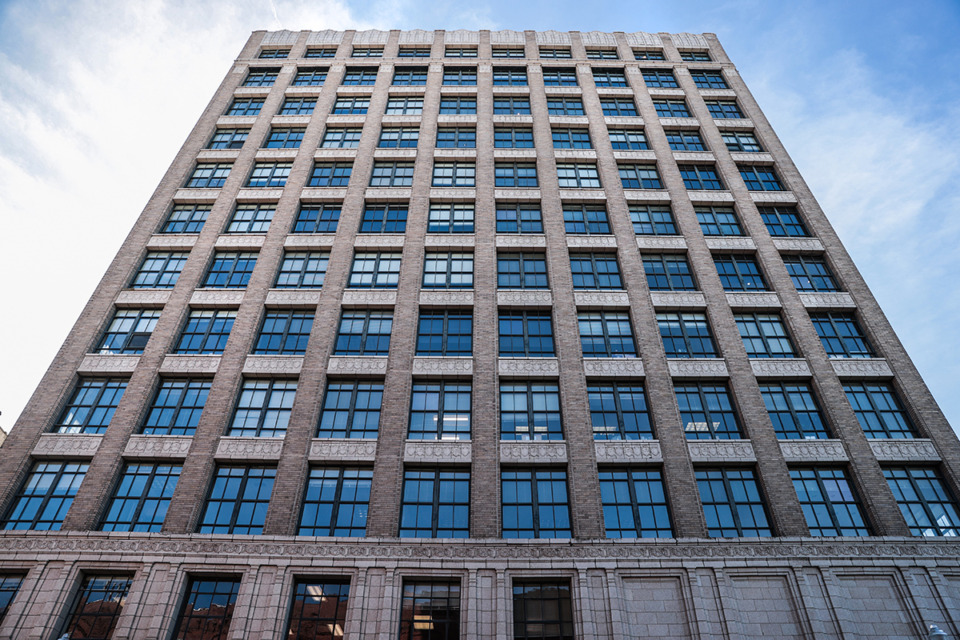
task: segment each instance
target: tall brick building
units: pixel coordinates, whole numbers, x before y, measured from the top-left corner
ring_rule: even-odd
[[[484,31],[254,32],[151,198],[9,437],[0,456],[0,638],[443,638],[919,638],[934,623],[955,638],[960,630],[959,442],[805,183],[714,35]]]

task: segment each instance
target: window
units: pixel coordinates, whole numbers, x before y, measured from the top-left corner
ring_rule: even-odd
[[[202,287],[213,288],[245,288],[255,266],[258,254],[251,252],[216,252],[211,266]]]
[[[352,172],[353,164],[349,162],[317,162],[314,166],[307,185],[309,187],[344,187],[348,185]]]
[[[630,205],[629,212],[635,235],[676,235],[678,232],[669,206],[663,205]]]
[[[354,47],[352,50],[351,57],[357,58],[372,57],[383,57],[383,47]]]
[[[637,357],[636,349],[628,314],[620,312],[581,312],[577,315],[582,352],[584,357]]]
[[[188,252],[148,252],[131,286],[135,289],[148,288],[173,288],[177,282],[182,269],[189,256]]]
[[[542,71],[544,86],[578,86],[576,70],[571,68],[552,69],[547,68]]]
[[[713,119],[736,119],[744,117],[735,100],[707,100],[705,103]]]
[[[947,536],[954,537],[960,535],[960,515],[955,501],[938,471],[928,468],[902,467],[884,469],[884,474],[912,534],[916,536]]]
[[[331,234],[336,232],[341,211],[341,205],[317,204],[301,204],[291,233],[298,234]]]
[[[549,115],[582,116],[585,114],[581,98],[559,98],[553,97],[547,99],[548,111]],[[605,115],[618,115],[615,113],[607,113],[607,109],[606,102],[612,105],[617,101],[605,101],[604,111]],[[614,105],[609,108],[616,110],[618,107]],[[635,109],[632,115],[636,115]]]
[[[669,254],[644,254],[642,259],[649,289],[655,291],[668,291],[697,290],[692,273],[685,255]]]
[[[267,140],[265,141],[264,148],[299,148],[306,128],[300,127],[298,128],[273,128]]]
[[[749,314],[738,314],[734,316],[742,341],[748,356],[752,358],[794,358],[796,354],[788,333],[779,314]]]
[[[496,233],[543,233],[541,214],[539,206],[508,203],[498,203],[496,207]]]
[[[676,151],[706,151],[707,149],[698,130],[666,130],[665,133],[671,150]]]
[[[69,401],[63,409],[57,422],[57,433],[84,433],[99,434],[105,432],[122,397],[128,382],[122,379],[88,378],[79,381]]]
[[[338,97],[333,107],[332,113],[335,115],[363,115],[367,114],[369,107],[370,99],[366,97]]]
[[[739,166],[740,173],[749,191],[783,191],[784,188],[772,166]]]
[[[760,389],[766,408],[778,438],[783,439],[822,439],[830,437],[810,387],[807,383],[777,383],[761,383]]]
[[[101,354],[141,354],[160,317],[161,310],[133,309],[117,309],[95,352]]]
[[[227,434],[231,436],[262,437],[281,437],[285,435],[297,388],[297,382],[290,380],[249,379],[244,381],[233,418]]]
[[[232,310],[209,310],[191,310],[190,314],[184,327],[175,354],[222,354],[235,321],[237,312]]]
[[[112,500],[100,526],[101,531],[144,532],[159,532],[183,467],[166,464],[142,463],[140,464],[127,464],[114,492]]]
[[[439,114],[476,114],[476,98],[469,97],[442,96],[439,109]]]
[[[695,71],[690,72],[696,86],[701,89],[725,89],[729,88],[720,71]]]
[[[797,290],[801,292],[820,291],[831,292],[840,290],[834,277],[825,261],[822,257],[803,255],[796,255],[792,256],[783,256],[783,262]]]
[[[474,258],[473,253],[459,252],[427,252],[424,257],[423,288],[442,288],[446,289],[467,288],[473,288],[473,276]]]
[[[622,283],[617,261],[615,254],[598,254],[588,253],[586,254],[571,254],[570,258],[574,289],[622,289]]]
[[[572,534],[567,493],[566,472],[553,470],[510,470],[501,472],[502,494],[502,538],[570,538]],[[530,623],[530,632],[538,628]],[[538,637],[525,634],[514,637]],[[518,624],[515,610],[515,631]]]
[[[790,475],[806,519],[811,536],[868,536],[869,532],[858,502],[857,497],[847,478],[846,473],[842,469],[806,468],[790,470]]]
[[[848,399],[867,438],[880,439],[907,439],[915,437],[914,428],[891,385],[887,383],[850,382],[843,385]]]
[[[419,128],[385,128],[381,130],[378,147],[383,148],[417,148],[419,133]]]
[[[552,582],[539,580],[513,580],[514,640],[530,640],[538,638],[553,640],[574,640],[573,613],[569,581]]]
[[[443,77],[442,84],[450,86],[475,86],[477,83],[477,71],[475,67],[471,68],[465,68],[445,67],[443,71]]]
[[[322,287],[329,260],[329,252],[285,252],[280,267],[275,288],[318,288]]]
[[[422,86],[426,85],[427,73],[427,68],[421,67],[409,68],[399,67],[395,69],[393,78],[392,85],[397,86]]]
[[[558,163],[557,168],[559,187],[564,188],[597,189],[601,188],[601,183],[599,177],[597,168],[595,164],[581,163]]]
[[[337,438],[368,439],[377,437],[384,384],[366,381],[336,381],[328,383],[320,417],[317,438]]]
[[[478,55],[478,50],[474,47],[446,47],[444,56],[450,58],[476,58]]]
[[[19,590],[24,576],[20,575],[0,575],[0,622],[2,622],[8,610],[11,603]]]
[[[635,60],[665,60],[664,55],[662,51],[658,50],[633,50]]]
[[[260,52],[258,57],[262,59],[284,59],[288,57],[290,50],[288,49],[265,49]]]
[[[433,169],[432,187],[475,187],[476,167],[475,162],[453,161],[455,162],[435,162]]]
[[[298,536],[328,536],[361,537],[365,536],[373,471],[368,469],[325,467],[323,468],[310,468]]]
[[[359,233],[404,233],[408,213],[406,205],[395,204],[373,205],[367,204],[364,209],[360,225]]]
[[[399,536],[403,538],[469,538],[469,471],[462,471],[435,469],[431,470],[407,470],[404,474]],[[431,629],[431,638],[436,634],[437,629]]]
[[[327,127],[320,145],[321,148],[357,148],[359,144],[362,128],[347,128]]]
[[[494,143],[495,148],[534,148],[533,130],[529,128],[523,128],[497,127],[494,131]]]
[[[230,172],[233,164],[198,163],[187,183],[185,188],[221,188]]]
[[[774,237],[805,237],[810,235],[795,207],[778,205],[779,206],[759,206],[758,210],[770,235]]]
[[[278,114],[282,116],[287,115],[312,115],[316,104],[316,98],[305,98],[286,98]]]
[[[672,72],[667,69],[642,69],[641,72],[645,83],[648,88],[678,88],[679,86]]]
[[[635,469],[600,471],[599,476],[605,528],[607,538],[669,538],[673,535],[663,480],[660,471]]]
[[[327,69],[312,68],[299,69],[292,83],[292,86],[320,86],[324,84],[327,76]]]
[[[759,291],[767,288],[755,258],[748,255],[720,255],[714,257],[715,265],[724,289],[728,291]]]
[[[563,148],[588,149],[592,148],[588,129],[554,128],[552,130],[553,148]]]
[[[858,322],[853,314],[838,312],[831,313],[816,313],[809,315],[828,357],[861,358],[873,358],[874,352]]]
[[[680,56],[683,61],[692,61],[696,62],[711,61],[711,58],[708,52],[704,51],[680,51]]]
[[[539,47],[539,54],[540,58],[559,59],[569,59],[572,57],[570,48],[555,48]]]
[[[601,108],[605,116],[639,116],[638,112],[634,103],[631,99],[601,99]],[[566,115],[581,115],[583,114],[569,113]],[[578,104],[581,101],[577,100]]]
[[[304,58],[332,58],[336,56],[336,48],[307,48]]]
[[[436,145],[437,148],[476,148],[476,129],[470,128],[450,127],[452,128],[439,128],[437,132]]]
[[[704,383],[675,385],[675,394],[680,412],[682,425],[688,440],[705,439],[740,439],[740,431],[738,422],[726,384]]]
[[[293,164],[289,162],[256,162],[253,169],[246,186],[249,187],[283,187],[286,183]]]
[[[195,432],[211,387],[211,381],[200,379],[162,379],[141,432],[146,435],[169,435],[192,436]]]
[[[697,470],[695,474],[710,537],[759,537],[772,535],[764,502],[752,470],[727,469]]]
[[[380,311],[344,310],[341,317],[334,353],[338,355],[388,355],[390,339],[392,328],[393,316],[391,312]]]
[[[499,312],[499,357],[555,357],[554,342],[552,331],[552,320],[549,313],[533,312]]]
[[[517,384],[500,384],[500,408],[501,440],[563,440],[558,385],[551,384],[515,383]]]
[[[752,133],[744,132],[731,132],[722,134],[723,140],[728,150],[732,152],[763,152],[762,148]]]
[[[225,114],[227,116],[254,116],[259,115],[264,103],[264,99],[260,98],[235,98]]]
[[[266,233],[269,227],[275,212],[275,205],[249,204],[251,205],[238,205],[235,210],[232,218],[226,230],[227,233]]]
[[[335,640],[342,637],[341,631],[346,624],[346,614],[349,597],[349,580],[327,578],[322,580],[308,579],[299,579],[295,581],[293,599],[288,622],[288,637],[297,640]]]
[[[614,150],[645,150],[649,149],[648,143],[643,129],[611,129],[609,132],[610,139]]]
[[[401,97],[389,97],[385,111],[385,115],[421,115],[423,108],[423,99],[411,97],[407,98]]]
[[[726,206],[698,206],[694,208],[702,233],[706,236],[742,236],[743,232],[733,208]]]
[[[172,640],[189,640],[198,629],[211,630],[211,639],[222,640],[228,633],[240,584],[240,579],[214,579],[190,578],[185,596],[178,619],[177,628]]]
[[[59,462],[35,462],[29,475],[13,499],[11,507],[4,521],[3,530],[60,530],[63,519],[70,507],[89,466],[87,463],[67,461]]]
[[[208,205],[185,205],[179,204],[174,206],[163,227],[160,233],[173,233],[198,234],[203,227],[209,215],[211,207]]]
[[[457,234],[464,233],[468,234],[474,232],[474,216],[475,212],[473,204],[431,203],[428,215],[428,233],[453,233]]]
[[[620,164],[618,170],[624,190],[625,189],[662,189],[663,187],[656,166],[652,164],[635,165],[629,164],[630,165]]]
[[[498,277],[498,288],[507,289],[548,289],[548,284],[545,254],[539,253],[498,253],[497,259]]]
[[[412,186],[412,180],[414,168],[414,162],[407,162],[375,161],[371,176],[370,187],[407,187]]]
[[[341,84],[345,86],[371,86],[375,84],[377,75],[377,68],[371,68],[357,69],[355,68],[348,68],[345,73]]]
[[[250,130],[248,129],[234,129],[220,129],[216,130],[208,146],[209,149],[238,149],[242,147],[246,140]]]
[[[594,82],[597,87],[628,87],[623,70],[607,69],[594,69],[593,74]]]
[[[401,259],[401,253],[375,252],[356,252],[354,257],[348,286],[352,288],[396,288],[398,283]]]
[[[301,311],[268,311],[265,316],[254,350],[254,354],[271,354],[300,355],[305,353],[308,340],[314,322],[314,313]]]
[[[460,636],[460,586],[458,582],[418,581],[405,581],[403,585],[403,594],[401,604],[399,639],[404,640],[418,640],[422,639],[441,640],[458,640]]]
[[[709,165],[678,165],[685,187],[690,190],[723,190],[724,186],[717,173],[715,166]]]
[[[594,440],[628,440],[653,439],[653,433],[643,386],[626,382],[600,384],[589,384],[587,388]]]
[[[398,53],[398,57],[403,58],[431,57],[431,48],[428,46],[424,47],[400,47]]]
[[[276,473],[276,469],[261,467],[217,467],[210,492],[197,533],[234,534],[261,535]]]
[[[588,59],[605,60],[614,60],[619,59],[616,49],[586,49],[586,55]]]
[[[565,232],[569,234],[611,234],[605,208],[601,206],[585,205],[569,205],[563,205],[563,213]]]
[[[422,312],[419,317],[416,347],[416,355],[433,356],[472,356],[472,341],[473,319],[472,313],[468,311]]]
[[[684,100],[679,100],[654,100],[654,104],[658,117],[663,118],[685,118],[692,117]]]
[[[525,53],[524,48],[498,48],[496,47],[492,49],[492,58],[521,58],[525,57]]]
[[[493,73],[493,86],[527,86],[527,77],[526,70],[522,68],[504,68],[494,68]]]
[[[535,163],[513,162],[495,162],[495,187],[515,187],[538,188],[538,183]]]
[[[112,637],[118,620],[121,616],[132,581],[130,577],[113,575],[96,575],[85,577],[75,598],[63,630],[63,635],[71,638],[108,639]]]
[[[702,313],[688,313],[667,312],[655,314],[667,357],[676,358],[703,358],[718,357],[706,315]]]

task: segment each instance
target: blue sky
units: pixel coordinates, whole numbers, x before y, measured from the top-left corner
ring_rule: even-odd
[[[467,3],[396,0],[341,2],[270,0],[8,0],[0,3],[0,268],[0,420],[0,429],[11,427],[133,223],[252,29],[432,28],[716,32],[845,243],[951,423],[960,430],[960,291],[955,274],[960,273],[960,72],[960,1],[793,2],[749,0],[592,2],[552,1]]]

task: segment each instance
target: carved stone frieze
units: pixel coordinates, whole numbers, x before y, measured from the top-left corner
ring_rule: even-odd
[[[595,150],[591,149],[558,149],[554,151],[556,160],[573,160],[596,159],[597,155]],[[565,195],[569,192],[565,190],[563,193]]]
[[[339,461],[373,461],[376,455],[377,441],[372,439],[367,440],[361,439],[324,439],[316,438],[311,441],[309,456],[310,461],[334,460]]]
[[[471,443],[467,441],[406,441],[404,448],[404,462],[411,463],[470,463],[472,459],[471,448]]]
[[[86,434],[64,434],[46,433],[41,435],[30,455],[36,457],[49,458],[53,457],[60,458],[92,458],[98,450],[103,437],[102,435]]]
[[[269,93],[269,87],[245,87],[241,86],[236,88],[234,91],[234,96],[253,97],[266,97]]]
[[[617,244],[616,238],[613,236],[589,235],[568,235],[566,238],[568,248],[616,248]]]
[[[303,356],[268,355],[247,355],[243,367],[243,374],[266,374],[289,375],[299,375],[303,364]]]
[[[389,36],[389,31],[373,29],[367,29],[369,30],[356,31],[353,38],[353,44],[386,44]]]
[[[534,307],[552,307],[553,302],[551,290],[498,290],[497,295],[497,300],[498,306],[503,307],[533,306]]]
[[[432,199],[453,200],[465,200],[474,201],[476,197],[476,192],[474,189],[454,188],[432,188],[430,191],[430,196]]]
[[[152,290],[144,290],[126,290],[119,293],[115,303],[116,307],[159,307],[164,305],[168,300],[172,292],[170,289]]]
[[[197,155],[197,161],[228,161],[235,160],[239,154],[239,149],[202,149]]]
[[[199,308],[224,306],[227,307],[236,307],[240,305],[244,298],[245,290],[221,289],[202,289],[194,291],[191,297],[190,306]]]
[[[941,459],[932,441],[925,439],[893,439],[885,440],[871,439],[869,442],[872,450],[877,459],[883,462],[902,461],[937,461]]]
[[[700,92],[701,97],[705,99],[718,98],[736,98],[736,92],[731,89],[701,89]]]
[[[307,45],[335,44],[339,44],[343,37],[344,33],[341,31],[326,29],[325,30],[311,31],[307,38]]]
[[[348,306],[394,306],[396,302],[396,290],[351,289],[347,289],[342,292],[341,304]]]
[[[806,378],[812,376],[806,360],[802,359],[751,359],[751,365],[754,375],[758,377],[799,377]]]
[[[360,234],[355,237],[354,242],[354,246],[359,249],[402,248],[405,240],[404,236],[399,234],[394,235],[374,234]]]
[[[477,115],[459,114],[440,114],[437,119],[439,124],[472,124],[477,122]]]
[[[427,234],[424,239],[426,247],[451,247],[455,248],[466,247],[473,247],[475,244],[475,237],[471,235],[430,234]]]
[[[399,187],[368,187],[365,192],[365,196],[366,200],[374,201],[378,200],[385,201],[407,199],[411,198],[411,189]]]
[[[294,148],[288,149],[271,149],[258,149],[256,155],[256,160],[264,160],[291,161],[296,157],[300,150]]]
[[[328,234],[297,234],[287,236],[284,242],[284,247],[289,250],[295,250],[299,249],[310,250],[322,248],[329,248],[333,243],[335,236]]]
[[[712,250],[753,250],[757,247],[752,237],[707,237],[705,240],[708,248]]]
[[[631,46],[648,47],[658,47],[662,46],[662,40],[658,34],[643,32],[632,32],[625,34],[627,41]]]
[[[735,162],[747,162],[751,163],[755,162],[770,163],[774,162],[772,154],[766,153],[741,152],[731,152],[731,156]]]
[[[598,87],[597,90],[601,98],[605,97],[622,96],[633,96],[633,90],[628,87]],[[586,66],[580,71],[586,75],[590,74],[589,66]],[[657,90],[651,90],[652,93]],[[682,95],[682,90],[679,94]]]
[[[421,29],[414,29],[407,31],[402,31],[399,36],[399,43],[404,44],[432,44],[434,39],[434,32]]]
[[[182,249],[188,249],[194,247],[199,236],[190,234],[178,234],[160,235],[152,235],[147,244],[147,249],[167,249],[171,248]]]
[[[284,95],[292,97],[311,96],[318,96],[320,87],[302,86],[289,86],[284,91]]]
[[[476,149],[443,148],[433,150],[434,157],[439,160],[446,160],[444,159],[476,161]],[[437,188],[431,189],[431,197],[442,197],[445,195],[457,195],[465,193],[470,193],[474,198],[476,193],[475,189],[448,187],[450,188]]]
[[[866,359],[848,358],[831,358],[830,361],[837,376],[842,377],[874,377],[889,378],[893,377],[893,373],[885,359],[875,358]]]
[[[279,31],[267,32],[265,33],[261,42],[263,46],[276,45],[291,45],[295,44],[300,32],[288,30],[281,30]]]
[[[728,377],[728,372],[725,363],[722,359],[710,359],[693,358],[689,359],[668,359],[668,363],[670,375],[674,377]]]
[[[515,234],[506,235],[499,233],[496,237],[496,246],[499,248],[541,248],[546,246],[545,240],[545,236],[541,235]]]
[[[127,458],[139,457],[144,458],[182,459],[186,457],[192,443],[192,437],[184,436],[145,435],[139,434],[130,437],[126,445],[123,455]]]
[[[606,200],[606,193],[602,190],[570,189],[562,189],[560,193],[562,198],[576,200]]]
[[[540,200],[541,197],[539,189],[495,189],[495,198],[505,200]]]
[[[495,114],[493,117],[493,122],[497,124],[529,124],[533,122],[533,115],[517,114]],[[586,117],[578,117],[577,122],[580,123],[586,123],[587,121]],[[507,151],[504,149],[494,149],[495,154],[502,151]],[[551,117],[551,123],[554,123],[553,117]]]
[[[638,358],[584,358],[583,363],[584,371],[587,376],[606,377],[640,377],[644,376],[644,370],[642,361]]]
[[[412,368],[413,375],[426,376],[448,377],[461,375],[468,376],[473,374],[473,359],[469,357],[414,357]]]
[[[728,202],[733,202],[734,198],[731,193],[722,191],[689,191],[688,196],[692,202],[699,203]]]
[[[665,127],[694,127],[698,126],[698,121],[696,118],[686,117],[667,117],[665,118],[659,118],[661,125]]]
[[[682,97],[685,95],[683,89],[661,88],[651,88],[649,91],[652,97],[673,98]]]
[[[848,458],[840,440],[828,439],[812,439],[810,440],[783,440],[779,441],[781,452],[787,462],[801,462],[805,461],[826,462],[846,462]]]
[[[328,363],[327,370],[331,373],[350,375],[381,374],[385,372],[387,367],[387,356],[330,356]]]
[[[630,150],[628,151],[614,151],[614,156],[617,160],[630,161],[656,161],[656,156],[654,151],[646,150]]]
[[[705,161],[712,162],[716,160],[712,152],[689,152],[679,151],[673,153],[674,159],[678,162],[684,162]]]
[[[617,44],[615,34],[596,31],[591,31],[589,32],[582,32],[581,37],[582,41],[585,46],[616,46]]]
[[[686,242],[684,236],[663,236],[641,235],[636,237],[637,245],[639,249],[686,249]]]
[[[819,252],[825,250],[820,240],[816,238],[773,238],[774,246],[781,251],[804,251]]]
[[[669,203],[671,199],[668,191],[658,190],[624,189],[624,196],[629,202],[642,203],[648,202],[653,203]]]
[[[729,305],[736,308],[777,308],[781,306],[779,298],[775,292],[727,292],[725,296]]]
[[[797,201],[796,197],[793,193],[788,191],[780,192],[755,192],[751,191],[750,194],[753,201],[757,203],[796,203]]]
[[[337,202],[342,201],[346,193],[346,189],[328,188],[304,188],[301,193],[301,201],[306,202],[322,202],[326,201]]]
[[[554,30],[548,30],[546,31],[538,31],[536,34],[536,38],[537,44],[548,45],[570,45],[570,34],[567,32],[562,32]]]
[[[247,234],[241,235],[222,235],[218,237],[215,245],[217,249],[252,249],[262,247],[265,239],[264,235]]]
[[[706,308],[706,302],[702,293],[698,292],[666,292],[652,291],[650,294],[653,305],[658,308]]]
[[[745,118],[725,118],[723,119],[714,119],[713,121],[720,129],[737,129],[752,128],[753,126],[752,120]],[[756,192],[751,192],[751,194],[756,194]]]
[[[708,49],[709,47],[707,40],[702,35],[689,33],[683,32],[685,33],[673,34],[671,35],[671,39],[678,48],[689,49]]]
[[[611,440],[609,441],[595,441],[595,454],[598,463],[629,463],[662,462],[661,444],[655,440]]]
[[[271,121],[271,125],[283,127],[288,126],[308,125],[310,122],[311,116],[289,115],[279,115],[273,117]]]
[[[462,29],[447,31],[444,34],[444,42],[448,44],[478,44],[480,35],[478,31],[473,31]],[[497,34],[504,33],[499,31],[491,31],[491,41],[496,42]],[[511,31],[512,35],[520,32]]]
[[[264,306],[271,307],[294,307],[311,308],[316,307],[320,300],[322,294],[320,290],[289,290],[282,289],[268,291]]]
[[[237,193],[236,200],[240,202],[267,202],[276,203],[282,194],[282,189],[278,188],[243,188]]]
[[[421,290],[419,294],[419,304],[426,306],[472,306],[474,303],[474,295],[472,290],[441,290],[435,291],[425,290]]]
[[[693,440],[687,442],[688,449],[692,462],[755,462],[756,457],[750,440]]]
[[[498,358],[498,371],[500,376],[510,376],[514,375],[525,376],[543,376],[554,377],[559,374],[559,367],[557,358]]]
[[[589,123],[589,118],[586,116],[556,116],[552,115],[548,117],[551,125],[567,125],[572,126],[585,125]],[[651,159],[655,158],[655,152],[649,151],[651,152],[643,152],[650,154]],[[529,122],[532,122],[532,116],[522,116],[525,118],[530,118]],[[497,116],[494,116],[496,122]],[[631,152],[622,152],[626,154]]]
[[[89,354],[85,356],[78,369],[78,373],[108,374],[113,373],[129,373],[133,371],[139,362],[139,356],[102,354]]]
[[[524,441],[520,442],[511,442],[501,441],[500,446],[500,462],[505,463],[565,463],[567,459],[567,450],[565,442]]]
[[[834,292],[832,293],[801,293],[800,298],[805,308],[855,308],[856,304],[850,294],[845,292]]]
[[[187,355],[169,354],[164,357],[160,367],[160,372],[169,374],[172,373],[214,373],[218,370],[221,357],[218,355]]]
[[[277,437],[232,437],[226,436],[219,439],[215,457],[219,459],[240,460],[275,460],[279,459],[283,443],[283,438]]]
[[[494,156],[496,159],[515,158],[528,158],[533,159],[537,157],[536,149],[527,149],[523,148],[515,149],[506,148],[502,149],[494,149]]]
[[[220,196],[220,189],[180,188],[174,197],[174,201],[178,203],[212,203]]]
[[[629,307],[629,297],[626,291],[574,291],[575,302],[578,307]]]

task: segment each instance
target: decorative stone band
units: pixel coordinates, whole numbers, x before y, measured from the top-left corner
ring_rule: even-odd
[[[382,119],[382,124],[414,125],[421,123],[421,116],[409,115],[384,115]]]
[[[313,308],[318,305],[322,294],[320,289],[300,290],[275,289],[268,291],[265,302],[265,306],[270,307],[290,307]]]
[[[496,246],[500,248],[540,248],[545,247],[545,236],[541,235],[528,235],[524,234],[510,235],[500,234],[496,236]]]
[[[119,293],[115,303],[117,307],[162,307],[168,300],[172,292],[170,289],[160,289],[158,290],[126,290]]]
[[[446,377],[469,376],[473,375],[473,359],[469,357],[414,357],[412,371],[414,375],[428,377]]]
[[[531,463],[536,464],[567,463],[567,450],[565,442],[513,442],[501,441],[500,446],[500,463]]]
[[[532,124],[533,120],[533,115],[513,114],[493,114],[493,122],[497,124]],[[585,116],[550,116],[550,122],[553,124],[586,124],[589,119]],[[494,150],[495,158],[497,153],[511,151],[508,149],[495,149]],[[564,120],[564,123],[554,119],[555,118]],[[475,115],[470,117],[476,118]]]
[[[700,161],[711,162],[715,161],[715,156],[710,152],[674,152],[673,155],[674,159],[678,162],[689,162]]]
[[[279,149],[272,148],[268,149],[258,149],[256,153],[256,160],[279,160],[283,161],[288,160],[293,160],[297,155],[300,149]]]
[[[303,363],[303,356],[281,355],[248,355],[244,361],[243,374],[297,375],[300,373]]]
[[[331,356],[329,359],[327,369],[329,373],[341,375],[359,375],[382,374],[386,372],[388,356]]]
[[[685,94],[683,89],[665,88],[650,88],[649,91],[651,97],[683,97]],[[669,118],[661,118],[661,120],[667,119]]]
[[[360,249],[401,248],[404,244],[404,235],[399,235],[362,234],[356,236],[354,240],[354,247]]]
[[[659,119],[661,125],[665,128],[685,127],[694,128],[699,127],[699,122],[696,118],[690,117],[664,117]]]
[[[851,358],[845,359],[831,358],[830,361],[833,368],[838,377],[850,377],[861,378],[868,377],[893,378],[893,373],[885,359],[876,358],[864,359],[855,359]]]
[[[344,200],[346,189],[332,189],[310,188],[304,188],[301,193],[301,201],[306,202],[324,201],[337,202]],[[318,155],[318,159],[335,160],[339,158],[349,160],[353,158],[355,154],[344,154],[335,155]]]
[[[719,192],[709,191],[689,191],[688,196],[692,202],[705,202],[709,203],[716,202],[733,202],[734,198],[732,194],[728,192],[718,191]]]
[[[633,90],[628,87],[597,87],[597,92],[601,97],[614,96],[633,96],[634,94]],[[675,95],[682,96],[684,92],[681,90],[677,93],[672,93],[677,90],[667,89],[666,91],[672,92],[668,95]],[[652,93],[657,90],[651,90]]]
[[[686,240],[681,236],[654,236],[642,235],[636,237],[637,246],[641,249],[686,249]]]
[[[775,292],[727,292],[725,295],[728,303],[731,307],[738,308],[779,308],[781,304],[779,297]]]
[[[346,306],[367,307],[381,307],[394,306],[396,302],[396,298],[397,294],[396,290],[387,290],[347,289],[342,292],[341,304]]]
[[[365,116],[347,115],[340,115],[332,114],[325,119],[328,125],[362,126],[365,121]],[[331,157],[330,153],[333,152],[333,157],[341,156],[346,154],[353,158],[356,152],[352,150],[334,149],[325,149],[314,156],[319,157],[327,158]]]
[[[343,439],[313,439],[310,446],[309,457],[310,461],[337,461],[372,462],[376,456],[377,440]]]
[[[626,38],[629,45],[641,47],[658,47],[662,46],[662,40],[658,34],[643,32],[626,33]]]
[[[662,462],[662,454],[659,442],[655,440],[639,441],[599,441],[595,442],[595,455],[598,463],[649,463]]]
[[[698,292],[651,292],[651,299],[654,306],[658,308],[706,308],[706,302],[702,293]]]
[[[756,246],[752,237],[707,237],[705,240],[708,248],[712,250],[755,250]]]
[[[659,190],[625,189],[624,194],[625,198],[630,202],[641,203],[649,202],[654,203],[664,203],[672,201],[668,191]],[[618,123],[607,123],[616,125]]]
[[[783,251],[822,252],[824,248],[820,240],[816,238],[773,238],[774,245],[778,250]]]
[[[721,129],[727,128],[742,129],[742,128],[751,129],[754,127],[752,120],[745,118],[726,118],[724,119],[713,119],[714,123]]]
[[[817,309],[822,308],[855,308],[856,305],[849,293],[843,292],[836,292],[832,293],[801,293],[800,297],[804,307]]]
[[[316,96],[318,93],[317,89],[320,87],[310,86],[289,86],[284,91],[284,96]],[[329,122],[328,118],[327,122]]]
[[[375,200],[383,201],[390,200],[408,200],[411,196],[411,189],[398,187],[368,187],[365,191],[365,198],[372,201]]]
[[[618,151],[614,150],[614,158],[618,160],[631,161],[656,161],[656,152],[649,150],[622,150]]]
[[[182,355],[170,354],[172,355],[165,355],[160,367],[160,373],[164,374],[177,373],[196,373],[209,374],[216,373],[219,367],[221,357],[217,355]]]
[[[806,360],[802,359],[750,359],[753,374],[757,377],[798,378],[808,378],[812,376]]]
[[[688,451],[693,462],[756,462],[756,457],[751,442],[747,440],[699,440],[695,441],[688,441]]]
[[[722,359],[668,359],[668,365],[671,376],[676,377],[698,378],[703,377],[728,377],[728,372],[725,363]]]
[[[168,235],[154,235],[148,240],[147,249],[185,249],[192,248],[196,243],[198,236],[186,234],[170,234]]]
[[[940,461],[941,459],[932,441],[925,439],[891,439],[889,440],[869,440],[872,451],[878,460],[885,462]]]
[[[497,303],[499,307],[543,307],[548,308],[553,306],[552,294],[550,290],[497,290]]]
[[[464,247],[473,247],[475,244],[475,237],[471,235],[429,234],[425,236],[425,247],[451,247],[455,248]]]
[[[568,248],[617,248],[617,242],[614,236],[587,236],[568,235],[566,238]]]
[[[539,189],[495,189],[495,198],[498,200],[540,200],[541,197]]]
[[[555,377],[559,375],[559,367],[557,358],[498,358],[498,371],[500,376],[536,376]]]
[[[129,373],[134,370],[139,362],[139,356],[104,354],[88,354],[84,358],[79,367],[77,373],[82,374],[96,374]]]
[[[416,441],[406,441],[404,448],[404,462],[409,463],[462,463],[469,464],[472,459],[470,442]]]
[[[473,290],[421,290],[419,296],[419,304],[425,306],[472,306],[474,303],[474,295]]]
[[[751,191],[750,194],[752,200],[756,203],[797,203],[797,197],[791,192],[786,191],[780,192],[759,192]],[[723,121],[714,121],[719,122]]]
[[[528,149],[523,148],[519,149],[494,149],[494,159],[521,158],[536,158],[537,154],[535,148]]]
[[[587,376],[604,377],[622,377],[626,378],[635,377],[642,377],[645,375],[642,361],[638,358],[584,358],[583,363],[584,371]]]
[[[574,291],[575,302],[578,307],[594,307],[598,308],[611,307],[630,307],[629,297],[626,291]]]
[[[217,123],[217,127],[248,127],[254,125],[257,119],[257,116],[219,116]],[[180,200],[179,195],[180,191],[191,191],[193,190],[182,189],[178,191],[176,199],[179,203]]]
[[[284,438],[278,437],[232,437],[226,436],[220,438],[215,456],[218,460],[242,460],[246,461],[279,460]]]
[[[727,97],[732,98],[736,97],[736,92],[731,89],[701,89],[700,92],[701,97],[706,98],[725,98]],[[760,154],[752,154],[756,156]]]
[[[401,32],[399,36],[399,42],[402,44],[421,44],[428,45],[433,43],[434,37],[434,32],[420,29],[415,29],[413,30]]]
[[[597,155],[595,150],[591,149],[555,149],[555,158],[559,160],[590,159],[596,159]],[[564,191],[565,195],[568,192]]]
[[[478,116],[466,114],[438,114],[438,123],[443,124],[453,123],[464,124],[469,124],[476,123]],[[435,156],[437,150],[435,150]]]
[[[783,440],[779,441],[781,452],[787,462],[843,462],[849,460],[841,441],[833,439],[819,439],[817,440]]]
[[[91,434],[62,434],[46,433],[41,435],[31,453],[34,458],[79,458],[83,459],[92,458],[98,450],[103,436]]]
[[[194,291],[191,297],[190,306],[197,308],[228,307],[237,307],[243,302],[245,290],[225,289],[201,289]]]
[[[249,249],[260,248],[265,240],[265,236],[261,235],[222,235],[218,237],[215,245],[217,249]]]
[[[122,455],[126,458],[144,458],[181,459],[185,458],[191,446],[193,438],[188,436],[175,436],[145,435],[139,434],[130,436]]]
[[[416,157],[417,153],[417,149],[397,148],[391,149],[376,149],[374,152],[374,157],[380,159],[391,159],[395,158],[412,159]],[[396,93],[404,93],[403,91],[395,92]],[[414,92],[419,94],[419,91]]]
[[[732,152],[731,156],[735,162],[745,162],[774,163],[773,155],[767,153],[738,152]]]

